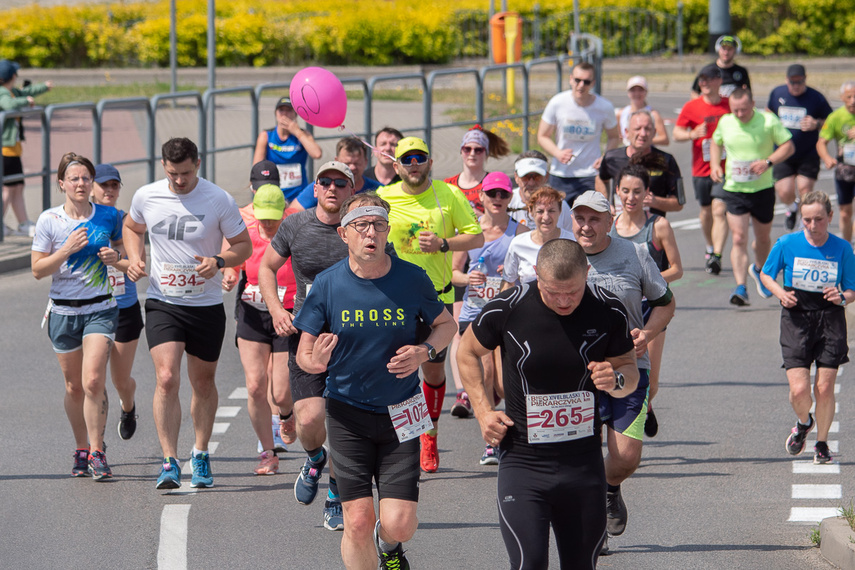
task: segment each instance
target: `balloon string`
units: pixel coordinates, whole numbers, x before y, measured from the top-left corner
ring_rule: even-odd
[[[344,131],[348,133],[353,137],[376,153],[380,154],[395,162],[396,158],[383,151],[378,149],[351,131],[343,124],[339,128],[340,131]]]

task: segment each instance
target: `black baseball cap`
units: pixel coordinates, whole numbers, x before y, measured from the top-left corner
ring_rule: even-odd
[[[277,109],[284,106],[292,107],[293,109],[293,106],[291,102],[290,97],[286,96],[282,96],[278,101],[275,107]]]
[[[280,181],[279,173],[276,166],[272,161],[264,160],[253,165],[250,176],[251,188],[256,189],[265,184],[273,184],[279,187]]]
[[[806,71],[804,66],[800,64],[793,64],[788,67],[786,75],[787,78],[796,77],[806,77]]]
[[[714,64],[708,64],[701,69],[698,75],[709,78],[721,78],[721,70]]]

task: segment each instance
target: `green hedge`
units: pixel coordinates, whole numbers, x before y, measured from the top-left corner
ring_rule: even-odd
[[[430,9],[404,0],[266,0],[217,0],[217,64],[227,66],[299,65],[308,63],[347,64],[445,63],[459,57],[487,55],[488,23],[483,0],[432,0]],[[169,1],[43,7],[37,4],[0,12],[0,57],[35,67],[167,66],[169,58]],[[839,56],[855,53],[855,0],[746,0],[730,3],[735,31],[743,41],[745,52],[765,55],[778,53]],[[182,66],[203,66],[206,62],[207,1],[203,0],[181,0],[178,4],[178,63]],[[539,0],[543,38],[554,38],[545,53],[563,51],[571,24],[572,0]],[[674,49],[656,31],[619,24],[603,37],[608,54],[617,55],[631,43],[634,50]],[[684,49],[686,53],[706,51],[707,43],[708,0],[685,0],[684,5]],[[580,8],[648,9],[676,14],[677,0],[609,0],[606,5],[583,0]],[[533,21],[535,0],[518,0],[513,4],[527,22]],[[594,16],[583,14],[582,28],[593,31]],[[532,42],[526,26],[525,52],[531,54]]]

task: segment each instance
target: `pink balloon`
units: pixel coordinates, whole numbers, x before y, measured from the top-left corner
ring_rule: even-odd
[[[331,72],[321,67],[308,67],[299,71],[293,78],[290,84],[290,97],[292,105],[298,115],[312,125],[325,128],[336,128],[343,124],[346,115],[347,105],[347,98],[342,82]]]

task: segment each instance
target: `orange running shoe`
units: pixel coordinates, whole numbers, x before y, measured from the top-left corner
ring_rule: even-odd
[[[422,470],[428,473],[432,473],[437,471],[439,463],[439,459],[437,445],[437,436],[424,433],[420,436],[421,451],[420,454],[420,465]]]
[[[290,416],[287,420],[279,419],[279,426],[280,436],[284,443],[288,445],[292,444],[297,440],[296,427],[296,419],[293,410]]]
[[[279,458],[271,452],[265,451],[259,456],[260,462],[254,471],[256,475],[273,475],[279,472]]]

